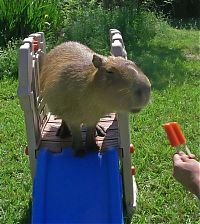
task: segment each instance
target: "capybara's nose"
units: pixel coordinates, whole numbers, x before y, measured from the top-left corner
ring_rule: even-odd
[[[151,87],[150,82],[141,82],[135,90],[134,92],[135,96],[138,101],[139,102],[143,105],[145,105],[149,102],[151,90]]]

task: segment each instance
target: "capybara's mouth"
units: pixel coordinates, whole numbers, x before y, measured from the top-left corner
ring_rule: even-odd
[[[134,113],[139,113],[141,110],[141,108],[137,108],[135,109],[131,109],[131,112]]]

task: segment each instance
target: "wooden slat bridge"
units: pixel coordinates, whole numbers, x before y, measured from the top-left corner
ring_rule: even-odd
[[[59,136],[56,136],[56,133],[61,124],[62,120],[53,115],[50,115],[47,120],[42,131],[41,145],[39,146],[42,148],[47,148],[52,151],[55,152],[59,152],[63,149],[72,145],[72,137],[69,137],[61,139]],[[106,118],[101,118],[98,124],[102,127],[103,127],[106,132],[106,136],[105,137],[101,137],[97,136],[96,139],[97,145],[99,146],[100,150],[105,150],[108,148],[114,148],[118,149],[119,147],[119,140],[118,125],[116,115],[117,114],[113,113],[105,117]],[[87,127],[83,125],[80,129],[81,129],[82,137],[83,141],[83,143],[86,137],[86,131]]]

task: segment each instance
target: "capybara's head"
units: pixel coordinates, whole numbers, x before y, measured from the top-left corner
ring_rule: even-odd
[[[148,104],[150,98],[151,86],[149,79],[144,74],[141,70],[133,61],[127,60],[122,57],[116,57],[112,56],[104,57],[97,55],[93,55],[93,59],[92,62],[96,69],[94,76],[94,80],[95,86],[98,92],[105,102],[106,106],[110,106],[112,110],[118,111],[139,112],[142,108]]]

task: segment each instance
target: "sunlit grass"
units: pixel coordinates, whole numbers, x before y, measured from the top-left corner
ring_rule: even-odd
[[[172,178],[172,155],[175,153],[175,149],[170,147],[161,124],[171,121],[177,121],[181,126],[191,150],[200,160],[199,141],[199,137],[200,133],[199,128],[199,124],[200,116],[199,112],[200,104],[199,98],[200,84],[197,79],[189,80],[181,86],[173,85],[168,87],[164,90],[157,91],[153,91],[152,98],[152,103],[143,111],[140,114],[131,116],[132,137],[132,141],[135,146],[135,153],[133,157],[133,162],[136,167],[136,177],[139,189],[139,194],[138,207],[133,217],[133,223],[198,223],[199,217],[199,203],[197,198],[187,191],[178,183]]]
[[[28,159],[24,155],[23,151],[26,141],[24,129],[24,125],[23,116],[16,93],[17,81],[10,79],[5,80],[1,80],[0,85],[1,92],[0,93],[0,165],[1,163],[0,172],[0,189],[1,187],[0,196],[0,223],[18,223],[22,220],[25,215],[27,208],[31,195],[31,187],[30,174],[29,170]]]

